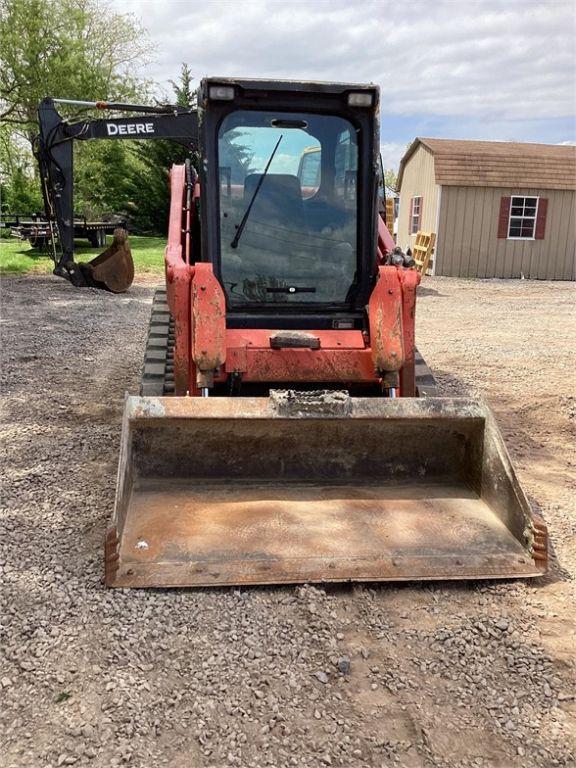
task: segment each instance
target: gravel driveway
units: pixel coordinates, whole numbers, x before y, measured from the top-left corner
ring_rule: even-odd
[[[52,276],[3,279],[2,446],[3,476],[1,526],[0,766],[42,768],[70,765],[191,768],[336,766],[417,768],[421,766],[575,766],[576,721],[574,656],[575,484],[574,420],[576,416],[574,340],[576,329],[574,285],[562,283],[426,279],[419,303],[418,334],[420,347],[446,393],[486,397],[496,414],[526,491],[548,521],[554,553],[550,575],[538,581],[231,589],[195,591],[106,591],[102,585],[104,529],[112,508],[124,391],[136,390],[152,292],[151,286],[140,282],[125,296],[75,289]]]

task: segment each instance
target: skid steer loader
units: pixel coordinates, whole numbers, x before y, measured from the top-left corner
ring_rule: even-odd
[[[172,167],[169,231],[165,259],[166,286],[154,296],[140,395],[126,398],[115,511],[106,536],[106,584],[119,587],[168,587],[340,581],[532,577],[546,572],[547,536],[544,522],[532,511],[517,480],[495,421],[486,406],[470,400],[436,397],[435,381],[415,348],[414,329],[418,273],[398,251],[378,211],[379,151],[379,92],[375,86],[208,78],[199,85],[197,135],[190,137],[200,156],[200,179],[191,164]]]

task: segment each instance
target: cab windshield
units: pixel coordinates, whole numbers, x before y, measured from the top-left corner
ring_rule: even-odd
[[[224,118],[219,131],[219,190],[221,273],[225,291],[231,304],[311,303],[344,304],[355,279],[357,267],[357,186],[358,152],[356,130],[347,120],[336,116],[237,111]]]

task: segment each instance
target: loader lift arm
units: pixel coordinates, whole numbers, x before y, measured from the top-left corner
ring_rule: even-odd
[[[54,274],[67,278],[78,288],[87,285],[86,279],[74,259],[74,197],[73,174],[73,144],[75,140],[83,141],[97,139],[162,139],[175,141],[191,151],[197,147],[198,125],[197,113],[194,109],[173,105],[150,106],[102,102],[93,102],[45,98],[38,107],[39,131],[35,146],[35,155],[39,166],[45,210],[51,229],[56,227],[60,245],[60,254],[53,250],[55,266]],[[140,113],[133,117],[115,117],[67,123],[55,107],[59,103],[94,109],[132,112]]]

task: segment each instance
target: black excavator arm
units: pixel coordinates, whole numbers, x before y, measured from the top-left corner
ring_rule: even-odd
[[[56,226],[61,250],[59,255],[54,248],[54,274],[67,278],[75,285],[80,287],[87,284],[85,276],[74,260],[74,196],[73,173],[73,140],[112,139],[130,140],[153,139],[163,139],[172,140],[185,146],[191,151],[197,147],[198,127],[197,113],[194,109],[171,105],[151,106],[45,98],[39,105],[38,114],[40,131],[35,145],[35,155],[39,166],[46,217],[52,229]],[[132,112],[139,113],[132,117],[116,117],[67,123],[55,108],[58,103],[94,109]]]

